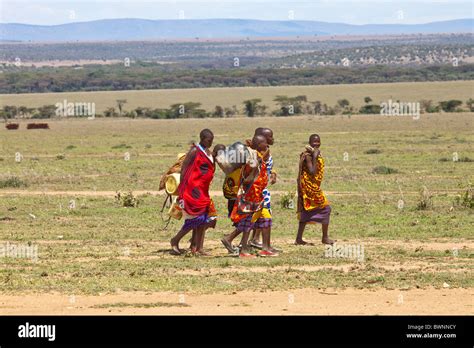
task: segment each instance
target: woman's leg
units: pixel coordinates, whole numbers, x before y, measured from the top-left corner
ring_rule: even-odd
[[[185,230],[184,225],[179,232],[172,238],[170,242],[173,252],[173,253],[177,254],[181,254],[183,252],[180,248],[179,250],[179,243],[182,238],[192,229],[190,228],[186,228]]]
[[[197,238],[196,229],[197,228],[193,229],[192,234],[190,241],[190,249],[192,250],[196,248],[196,240]]]
[[[252,242],[256,244],[259,244],[260,242],[261,229],[257,228],[254,228],[253,231],[251,239]]]
[[[224,235],[224,236],[221,240],[221,241],[230,254],[234,252],[234,250],[232,245],[232,241],[242,232],[237,229],[236,228],[233,232],[228,235]]]
[[[205,226],[200,233],[199,243],[197,247],[199,252],[203,252],[203,247],[204,243],[205,235],[207,229]]]
[[[266,227],[262,229],[261,228],[262,238],[262,248],[263,250],[272,251],[271,244],[271,227]]]
[[[322,239],[322,243],[325,244],[334,244],[335,241],[330,239],[328,235],[328,230],[329,224],[322,224],[322,235],[323,233]]]
[[[297,245],[312,245],[312,243],[309,243],[303,240],[303,234],[306,226],[306,222],[301,222],[300,220],[299,225],[296,239],[294,244]]]
[[[250,248],[249,250],[248,242],[250,234],[250,231],[244,231],[242,237],[242,246],[241,253],[250,253]]]

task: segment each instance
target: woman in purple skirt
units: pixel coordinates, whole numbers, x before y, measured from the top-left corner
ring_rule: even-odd
[[[321,183],[323,179],[324,171],[324,161],[319,149],[321,143],[319,135],[313,133],[309,139],[309,146],[306,146],[305,151],[300,155],[299,173],[297,181],[298,189],[298,199],[297,214],[299,222],[299,226],[297,236],[295,242],[296,245],[313,245],[303,240],[303,235],[305,228],[308,223],[318,223],[322,225],[322,244],[332,244],[336,241],[329,239],[328,231],[330,219],[331,207],[329,202],[321,189]]]

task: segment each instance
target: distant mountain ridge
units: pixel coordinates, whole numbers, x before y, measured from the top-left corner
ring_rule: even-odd
[[[273,21],[238,19],[207,19],[193,20],[189,19],[173,20],[118,19],[105,19],[87,22],[81,22],[47,26],[12,23],[0,23],[0,41],[109,41],[113,40],[124,41],[172,39],[190,39],[198,37],[202,39],[208,39],[250,37],[254,38],[273,37],[286,37],[324,35],[365,35],[454,33],[473,33],[474,19],[462,19],[421,24],[378,24],[356,25],[340,23],[331,23],[316,21],[298,21],[294,20],[280,21]]]

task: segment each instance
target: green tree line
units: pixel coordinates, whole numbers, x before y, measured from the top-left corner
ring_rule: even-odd
[[[0,94],[88,91],[133,90],[218,87],[273,86],[302,85],[316,85],[395,82],[432,81],[474,80],[474,64],[465,64],[455,67],[451,65],[416,66],[390,66],[382,65],[363,67],[340,68],[328,66],[322,67],[295,69],[212,69],[178,70],[168,71],[156,66],[136,66],[125,68],[121,64],[106,66],[89,66],[79,69],[68,67],[33,69],[19,69],[12,71],[4,71],[0,76]]]
[[[118,117],[164,119],[223,117],[233,117],[237,115],[244,115],[248,117],[269,116],[277,116],[286,117],[296,115],[328,115],[377,114],[381,114],[381,105],[373,103],[372,98],[368,96],[364,98],[364,105],[359,108],[353,107],[348,99],[339,99],[335,105],[330,106],[320,101],[309,101],[305,95],[291,97],[279,95],[274,98],[277,109],[270,111],[260,98],[256,98],[243,101],[240,111],[235,104],[231,107],[224,107],[217,104],[212,112],[201,108],[201,103],[195,102],[176,103],[167,108],[157,108],[139,107],[126,111],[127,99],[116,99],[116,106],[107,107],[102,114],[93,115],[97,117]],[[23,118],[34,119],[45,119],[58,117],[56,105],[46,105],[36,108],[21,106],[6,105],[0,111],[0,117],[6,120]],[[419,100],[420,113],[453,112],[474,112],[474,99],[470,98],[465,102],[455,99],[443,101],[436,103],[431,100]],[[85,114],[81,117],[88,117],[91,115]]]

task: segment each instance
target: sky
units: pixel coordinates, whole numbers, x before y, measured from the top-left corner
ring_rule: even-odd
[[[17,23],[49,25],[115,18],[170,19],[240,18],[245,19],[276,20],[310,20],[330,22],[340,22],[354,24],[386,24],[390,23],[403,24],[412,24],[474,17],[474,2],[470,0],[293,0],[197,0],[193,1],[175,0],[127,0],[123,1],[109,0],[0,0],[0,23]]]

